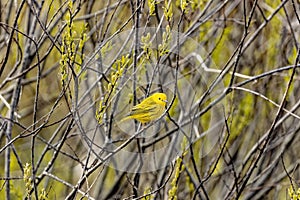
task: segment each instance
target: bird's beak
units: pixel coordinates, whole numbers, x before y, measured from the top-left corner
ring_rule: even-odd
[[[164,102],[168,103],[167,99],[166,101],[165,99]]]

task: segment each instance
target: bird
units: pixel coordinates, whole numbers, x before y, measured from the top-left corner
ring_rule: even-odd
[[[167,95],[164,93],[155,93],[150,96],[146,98],[140,103],[134,106],[131,110],[128,115],[121,120],[121,122],[123,122],[130,119],[135,119],[143,124],[146,123],[153,121],[159,118],[163,114],[166,109],[167,102]]]

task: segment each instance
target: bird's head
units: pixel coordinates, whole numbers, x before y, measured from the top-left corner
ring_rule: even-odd
[[[168,102],[167,99],[167,98],[166,94],[162,93],[156,93],[152,95],[153,100],[157,103],[165,107],[167,102]]]

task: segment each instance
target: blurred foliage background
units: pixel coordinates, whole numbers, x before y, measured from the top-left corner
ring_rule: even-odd
[[[290,199],[298,199],[299,175],[299,112],[299,62],[300,2],[296,0],[248,0],[189,0],[149,0],[65,1],[47,0],[43,1],[1,0],[0,41],[0,199]],[[150,94],[161,91],[166,92],[169,101],[167,113],[156,123],[141,126],[133,122],[123,125],[118,123],[131,107]],[[152,170],[143,170],[147,163],[139,162],[139,155],[159,150],[167,146],[176,153],[161,154],[157,160],[167,164]],[[121,156],[129,164],[128,168],[123,166],[117,155],[120,149],[139,153],[134,157]],[[147,132],[152,137],[138,138],[138,131],[147,126],[154,128]],[[208,131],[218,125],[217,131]],[[110,149],[110,144],[115,144],[116,148]]]

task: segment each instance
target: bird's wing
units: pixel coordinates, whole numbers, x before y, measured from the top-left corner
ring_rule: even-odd
[[[134,106],[131,111],[129,115],[135,115],[142,114],[151,113],[155,111],[157,107],[157,105],[153,104],[146,105],[142,104],[139,105],[135,106]]]

